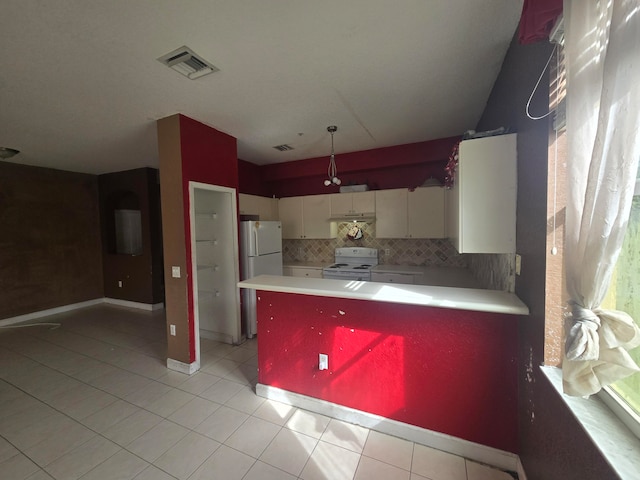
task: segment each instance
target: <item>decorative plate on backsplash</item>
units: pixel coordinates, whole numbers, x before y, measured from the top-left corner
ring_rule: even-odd
[[[347,233],[347,237],[352,240],[357,240],[362,238],[363,237],[363,233],[360,227],[356,226],[350,227]]]

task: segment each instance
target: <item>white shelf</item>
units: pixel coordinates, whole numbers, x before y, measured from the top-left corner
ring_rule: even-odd
[[[213,212],[211,213],[196,213],[196,216],[200,218],[206,218],[213,219],[217,219],[217,213]]]

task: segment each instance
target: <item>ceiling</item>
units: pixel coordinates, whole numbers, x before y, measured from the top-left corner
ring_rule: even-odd
[[[336,154],[416,142],[457,135],[476,127],[520,17],[523,0],[268,0],[114,0],[99,2],[80,0],[3,0],[0,28],[0,145],[22,151],[11,162],[96,174],[158,165],[156,120],[179,112],[238,138],[238,157],[260,165],[328,155],[330,148],[329,124],[339,126],[334,138]],[[221,71],[191,81],[156,60],[185,44]],[[272,147],[285,143],[294,149],[283,153]]]

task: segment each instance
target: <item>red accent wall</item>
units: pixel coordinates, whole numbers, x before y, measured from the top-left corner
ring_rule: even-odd
[[[258,351],[260,383],[317,398],[504,450],[517,452],[517,318],[506,315],[387,303],[260,291],[258,295]],[[318,371],[318,353],[329,354],[329,370]]]
[[[242,193],[263,196],[270,196],[268,189],[262,179],[262,167],[246,161],[238,159],[239,185],[238,190]]]
[[[450,137],[430,141],[341,154],[336,154],[338,173],[343,185],[367,183],[371,189],[412,188],[420,185],[431,176],[444,181],[444,168],[453,146],[461,137]],[[263,183],[261,195],[281,197],[338,192],[340,188],[336,186],[324,187],[323,182],[327,176],[328,156],[268,165],[259,167],[259,175]],[[241,192],[246,193],[254,193],[252,184],[244,178],[245,174],[254,175],[251,170],[243,168],[242,173],[243,178]]]
[[[235,138],[218,131],[213,128],[187,117],[180,115],[180,139],[181,143],[184,219],[185,240],[187,257],[186,269],[189,282],[192,277],[192,264],[191,239],[189,219],[189,181],[194,181],[238,189],[238,181],[237,143]],[[188,287],[189,333],[190,360],[195,362],[195,324],[193,291]]]

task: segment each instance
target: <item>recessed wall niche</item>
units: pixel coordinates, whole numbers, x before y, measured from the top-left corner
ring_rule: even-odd
[[[107,229],[108,253],[130,255],[142,255],[143,251],[142,232],[142,218],[139,197],[135,192],[124,190],[120,190],[111,194],[108,199],[107,216],[108,214]]]

